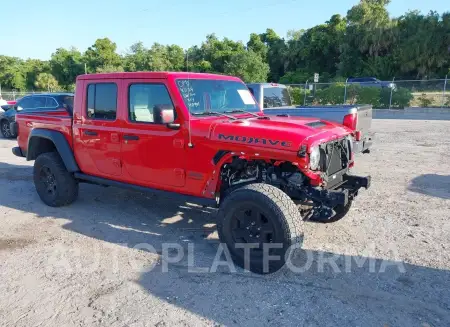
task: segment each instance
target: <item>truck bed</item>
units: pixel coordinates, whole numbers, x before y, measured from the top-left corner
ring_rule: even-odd
[[[15,125],[14,128],[18,129],[18,144],[23,154],[26,155],[26,151],[28,146],[28,139],[31,129],[36,128],[48,129],[62,132],[70,146],[72,147],[72,118],[66,110],[54,110],[47,112],[43,111],[38,113],[37,112],[27,113],[18,113],[16,116],[16,120],[13,124]]]
[[[298,106],[271,108],[264,108],[263,110],[265,115],[286,115],[296,117],[312,117],[335,122],[342,124],[357,132],[357,141],[362,141],[355,144],[357,152],[367,151],[370,146],[371,146],[373,137],[370,133],[372,118],[372,105],[340,105],[338,106],[318,106],[304,107]],[[357,115],[356,125],[349,119],[351,115]]]

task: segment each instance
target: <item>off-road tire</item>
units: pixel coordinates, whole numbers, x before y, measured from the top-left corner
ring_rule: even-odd
[[[78,195],[78,183],[71,173],[68,172],[59,154],[55,152],[47,152],[39,155],[36,159],[34,165],[34,183],[38,194],[42,201],[49,206],[54,207],[58,207],[67,205],[75,201]],[[45,173],[50,172],[55,185],[54,189],[51,194],[48,190],[48,183],[43,181]]]
[[[327,220],[322,221],[320,222],[327,223],[333,223],[338,221],[345,217],[351,208],[353,201],[354,200],[349,199],[347,205],[339,205],[332,209],[335,211],[335,215],[334,215],[330,218]]]
[[[5,119],[0,121],[0,125],[1,133],[4,138],[8,138],[8,139],[16,137],[12,132],[9,125],[10,123],[6,120]]]
[[[219,236],[221,243],[226,245],[235,264],[243,268],[248,269],[254,273],[263,274],[274,273],[284,266],[289,255],[293,255],[301,247],[303,240],[303,221],[296,206],[289,196],[277,187],[268,184],[256,183],[243,186],[236,189],[224,198],[219,208],[217,220],[217,227]],[[232,233],[232,222],[237,211],[245,210],[245,206],[249,204],[256,206],[261,209],[274,228],[275,239],[268,243],[277,243],[281,244],[281,248],[273,249],[270,255],[279,256],[278,260],[267,260],[265,266],[263,256],[259,256],[250,254],[249,262],[245,266],[245,258],[243,250],[235,248],[236,241]],[[295,248],[290,246],[295,244]]]

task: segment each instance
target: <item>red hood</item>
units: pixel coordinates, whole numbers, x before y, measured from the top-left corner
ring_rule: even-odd
[[[213,141],[245,145],[257,147],[270,148],[288,151],[298,151],[302,143],[309,147],[318,144],[349,135],[352,132],[344,126],[334,123],[313,118],[293,117],[286,118],[284,117],[265,116],[266,119],[262,118],[236,119],[238,120],[218,119],[213,121],[206,119],[196,120],[193,124],[197,131],[203,130],[208,126],[208,138]]]

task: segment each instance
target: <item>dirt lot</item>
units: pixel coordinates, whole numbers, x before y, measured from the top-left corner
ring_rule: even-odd
[[[377,119],[372,126],[378,137],[372,154],[357,157],[356,173],[373,175],[373,187],[361,193],[348,217],[332,225],[306,223],[304,251],[293,263],[304,272],[289,271],[262,277],[239,270],[232,274],[223,266],[215,272],[190,272],[189,266],[210,268],[218,248],[214,227],[214,210],[183,203],[175,203],[169,198],[82,184],[78,201],[67,208],[48,208],[40,202],[33,186],[31,164],[10,154],[14,141],[0,139],[0,322],[4,326],[198,326],[236,325],[353,326],[450,326],[450,120],[436,121]],[[168,265],[168,272],[162,272],[161,255],[165,243],[178,243],[186,253],[180,262]],[[150,245],[155,249],[154,253],[144,250]]]

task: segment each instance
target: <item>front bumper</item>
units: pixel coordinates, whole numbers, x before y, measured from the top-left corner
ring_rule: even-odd
[[[371,182],[371,176],[367,176],[365,177],[349,175],[346,174],[341,177],[343,177],[343,181],[332,189],[324,189],[311,187],[307,192],[307,196],[315,202],[320,203],[328,207],[334,208],[338,205],[346,205],[350,199],[352,199],[357,195],[360,188],[369,189]]]
[[[20,147],[14,147],[12,148],[12,152],[15,156],[22,157],[26,157],[25,153],[22,151]]]

